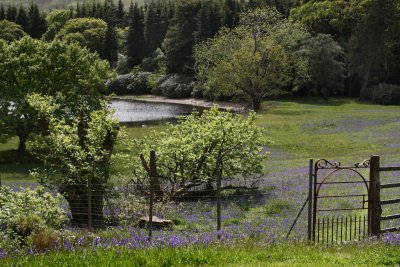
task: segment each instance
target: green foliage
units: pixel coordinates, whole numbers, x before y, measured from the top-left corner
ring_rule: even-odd
[[[266,216],[270,216],[278,214],[282,212],[283,210],[291,208],[290,207],[290,203],[289,205],[288,201],[282,200],[273,200],[273,201],[264,207],[264,213]]]
[[[302,39],[294,39],[295,45],[291,45],[287,41],[296,37],[293,30],[287,30],[294,26],[283,20],[280,14],[271,8],[253,10],[242,14],[240,25],[232,30],[222,29],[216,37],[205,42],[196,47],[195,52],[196,64],[195,68],[197,76],[201,82],[205,84],[206,89],[212,92],[215,96],[221,93],[240,96],[248,98],[254,110],[259,110],[262,99],[283,94],[283,88],[293,80],[306,79],[307,69],[306,59],[299,55],[293,56],[294,48],[301,45],[296,43]]]
[[[162,95],[163,95],[170,98],[186,98],[191,97],[191,94],[194,88],[195,84],[194,80],[190,77],[187,77],[183,75],[177,74],[173,74],[175,75],[167,75],[163,77],[162,78],[154,90],[156,91],[160,91]]]
[[[162,45],[165,52],[165,65],[167,74],[173,73],[192,72],[193,59],[192,55],[195,42],[193,33],[196,31],[196,17],[201,4],[196,0],[177,0],[173,2],[175,6],[174,14]]]
[[[344,59],[345,57],[343,48],[338,43],[334,41],[330,35],[318,34],[318,35],[306,41],[306,45],[303,52],[307,55],[310,70],[309,93],[325,97],[334,95],[338,95],[344,91],[344,78],[346,71]]]
[[[140,65],[144,57],[145,50],[144,27],[143,16],[143,12],[136,2],[135,4],[131,3],[129,14],[130,19],[129,28],[127,39],[127,45],[128,67],[131,68]]]
[[[84,106],[80,107],[82,111],[74,116],[68,121],[64,118],[59,118],[55,115],[58,108],[54,98],[41,96],[37,94],[33,94],[28,97],[28,103],[38,112],[40,116],[48,121],[48,127],[47,132],[43,135],[37,135],[30,141],[31,153],[43,162],[44,166],[36,176],[41,178],[45,183],[51,186],[59,186],[63,184],[84,184],[90,179],[96,184],[100,184],[107,183],[109,176],[108,170],[114,143],[115,143],[119,128],[117,120],[113,117],[111,112],[108,107],[106,102],[101,102],[101,109],[85,111],[88,113],[83,113]],[[57,173],[61,175],[53,175]]]
[[[68,20],[71,19],[71,12],[70,10],[62,9],[56,9],[49,12],[46,16],[47,30],[43,36],[43,40],[47,41],[51,41],[55,38],[56,34],[60,31]]]
[[[118,60],[118,41],[116,32],[115,27],[109,24],[107,28],[107,29],[104,41],[103,48],[104,53],[103,54],[104,58],[107,59],[113,66]]]
[[[20,39],[24,36],[26,35],[21,26],[13,22],[12,22],[5,20],[0,20],[0,40],[2,39],[9,42]]]
[[[35,190],[27,189],[17,192],[7,187],[3,186],[0,189],[0,225],[6,226],[10,230],[12,234],[16,234],[23,237],[27,237],[36,230],[41,229],[46,226],[55,229],[59,229],[64,226],[67,221],[66,215],[64,211],[61,207],[63,197],[59,194],[55,196],[45,191],[43,187],[37,187]]]
[[[267,158],[267,154],[262,153],[264,146],[270,142],[269,138],[265,138],[262,130],[255,125],[255,114],[251,113],[247,118],[227,112],[220,111],[215,106],[211,110],[207,110],[201,115],[194,113],[187,117],[181,118],[178,125],[170,125],[166,131],[160,132],[154,132],[144,140],[138,143],[138,152],[148,158],[150,150],[155,150],[157,157],[157,171],[162,183],[168,183],[170,189],[175,188],[170,192],[163,192],[172,198],[184,194],[194,186],[213,181],[219,176],[228,179],[241,174],[248,176],[263,173],[263,161]],[[138,156],[132,158],[134,176],[137,182],[146,182],[149,177]]]
[[[396,85],[388,84],[379,84],[372,89],[372,100],[376,103],[386,105],[400,105],[400,86]]]
[[[74,44],[66,44],[59,41],[48,43],[26,37],[9,44],[0,42],[0,124],[6,126],[1,129],[1,134],[18,135],[23,145],[31,132],[35,130],[38,125],[37,113],[27,103],[26,96],[33,93],[37,93],[54,96],[59,104],[58,114],[62,114],[61,110],[66,110],[73,115],[79,113],[80,103],[85,103],[91,109],[98,107],[100,98],[98,87],[107,79],[109,67],[108,63],[100,60],[98,56]],[[23,150],[24,146],[19,148]]]
[[[107,81],[106,85],[107,89],[106,93],[110,94],[114,93],[118,95],[129,94],[137,95],[146,94],[150,93],[150,89],[147,82],[149,73],[141,72],[132,73],[128,74],[120,75],[108,81]]]
[[[75,42],[82,46],[87,48],[93,52],[97,52],[99,55],[103,55],[103,44],[105,40],[107,29],[107,23],[101,19],[89,18],[75,18],[67,21],[63,27],[56,36],[56,39],[71,43]]]
[[[41,255],[24,255],[3,259],[2,263],[7,266],[57,266],[61,264],[80,267],[87,266],[143,266],[154,267],[171,265],[179,267],[192,266],[267,266],[275,267],[282,266],[308,266],[323,267],[346,266],[394,266],[400,261],[400,246],[389,246],[380,242],[352,243],[339,246],[313,246],[291,242],[266,244],[252,240],[228,244],[197,245],[168,248],[133,249],[120,247],[94,250],[88,249],[69,251],[62,251],[55,253],[48,253]]]

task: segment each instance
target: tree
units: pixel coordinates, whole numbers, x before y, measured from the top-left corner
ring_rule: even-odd
[[[20,139],[19,151],[26,151],[25,143],[31,133],[42,129],[43,124],[38,119],[37,113],[28,104],[26,96],[33,93],[38,93],[55,97],[61,108],[68,110],[67,114],[79,114],[80,109],[77,103],[83,102],[91,109],[99,108],[101,96],[99,92],[99,87],[109,76],[108,72],[109,66],[107,62],[100,60],[98,56],[75,44],[68,44],[58,41],[49,43],[25,37],[10,44],[0,42],[0,112],[4,112],[0,116],[1,125],[7,126],[1,129],[11,136],[17,135]]]
[[[19,8],[17,17],[16,18],[16,23],[20,25],[25,32],[28,30],[29,20],[28,21],[28,16],[26,12],[24,7],[21,5]]]
[[[276,10],[271,8],[253,10],[243,14],[239,26],[232,30],[222,29],[216,37],[201,44],[195,48],[196,64],[195,68],[197,76],[209,92],[216,94],[223,93],[230,95],[236,95],[248,98],[254,111],[260,109],[262,100],[266,97],[276,96],[285,93],[282,89],[295,79],[307,78],[307,64],[303,62],[305,58],[292,56],[294,46],[281,43],[282,40],[293,38],[290,34],[295,31],[279,31],[289,27]],[[283,33],[289,35],[282,38]],[[291,62],[296,59],[300,62]]]
[[[7,9],[6,15],[6,19],[9,21],[16,22],[17,12],[18,12],[16,7],[12,5],[13,6],[9,5]]]
[[[107,29],[107,23],[101,19],[87,18],[77,18],[68,20],[64,26],[56,36],[56,39],[64,41],[68,43],[76,42],[82,46],[87,48],[93,52],[97,52],[99,55],[103,55],[103,46]]]
[[[135,4],[131,4],[129,14],[130,22],[127,40],[127,45],[128,67],[130,69],[135,66],[140,65],[145,55],[145,46],[144,31],[143,12],[136,2]]]
[[[118,3],[118,5],[116,13],[116,25],[119,26],[124,26],[124,20],[125,14],[124,9],[124,5],[122,1],[123,0],[119,0]]]
[[[0,20],[5,20],[6,19],[6,15],[5,10],[3,4],[1,4],[0,7]]]
[[[387,0],[368,0],[364,6],[364,15],[360,20],[356,27],[354,32],[351,37],[350,42],[350,51],[349,55],[351,75],[357,76],[360,80],[361,90],[365,90],[368,86],[370,81],[371,73],[373,73],[375,66],[381,66],[385,63],[382,62],[385,52],[385,43],[388,38],[387,32],[396,17],[397,12],[396,3],[395,1]]]
[[[62,29],[68,20],[72,18],[71,15],[71,10],[61,9],[59,10],[53,10],[48,13],[46,17],[47,29],[45,33],[42,38],[47,41],[52,41],[55,37],[58,32]]]
[[[107,31],[105,37],[103,50],[104,52],[104,58],[108,60],[109,61],[111,65],[116,65],[115,64],[118,60],[118,42],[116,32],[114,27],[110,23],[107,28]]]
[[[317,36],[308,40],[305,50],[309,61],[310,75],[310,87],[309,92],[326,97],[333,95],[337,95],[343,91],[344,87],[344,78],[346,71],[344,59],[344,49],[336,42],[333,39],[330,35],[322,34],[318,34]]]
[[[90,188],[93,192],[91,199],[91,219],[94,227],[100,227],[104,225],[103,210],[104,195],[109,181],[109,170],[112,153],[119,129],[119,122],[112,116],[107,102],[101,102],[101,108],[95,110],[87,109],[84,102],[78,102],[80,113],[72,115],[70,121],[56,115],[59,111],[57,100],[51,97],[46,97],[36,94],[28,95],[28,102],[39,114],[39,116],[48,122],[48,128],[46,134],[35,136],[30,143],[34,155],[43,162],[44,166],[38,172],[36,176],[40,177],[47,186],[56,187],[60,193],[64,195],[68,202],[72,215],[71,222],[73,226],[87,225],[88,221],[88,189],[86,185],[90,184]]]
[[[19,39],[26,35],[21,26],[13,22],[12,22],[5,20],[0,20],[0,39],[2,39],[6,41],[11,42]]]
[[[200,5],[199,1],[193,0],[177,0],[175,3],[175,11],[164,40],[162,46],[165,53],[165,64],[167,73],[173,73],[192,72],[193,66],[193,48],[195,43],[194,34],[197,28],[197,24],[196,17],[200,8]]]
[[[207,110],[201,115],[195,112],[189,116],[180,119],[178,125],[170,125],[166,131],[160,132],[154,132],[143,141],[138,143],[140,156],[134,157],[132,168],[134,172],[135,182],[141,184],[148,184],[149,174],[143,159],[148,158],[151,149],[155,151],[157,156],[157,178],[155,192],[157,196],[169,199],[175,199],[185,195],[191,188],[218,180],[234,178],[239,175],[245,175],[244,178],[249,178],[249,176],[263,173],[263,162],[269,153],[263,155],[264,148],[271,140],[264,137],[263,130],[255,125],[255,113],[251,113],[247,118],[227,112],[220,111],[214,106],[211,110]],[[160,185],[167,185],[168,191],[163,191]]]
[[[43,35],[46,30],[46,23],[45,19],[40,12],[37,5],[32,2],[31,3],[28,14],[28,18],[29,24],[27,32],[32,38],[36,38],[39,39]]]

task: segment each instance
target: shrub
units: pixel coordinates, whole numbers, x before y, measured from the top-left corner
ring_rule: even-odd
[[[396,85],[388,84],[383,84],[383,83],[373,88],[372,96],[372,100],[376,103],[384,105],[399,105],[400,103],[400,86]]]
[[[67,223],[67,218],[65,212],[61,207],[62,196],[59,194],[55,196],[45,191],[43,187],[38,187],[34,190],[28,189],[23,189],[19,192],[15,192],[8,187],[2,186],[0,189],[0,225],[9,230],[13,230],[15,234],[23,236],[36,230],[40,227],[45,226],[55,229],[59,229]]]
[[[110,80],[106,84],[108,94],[114,93],[118,95],[129,94],[146,94],[151,92],[150,88],[147,81],[149,73],[141,72],[136,72],[138,73],[133,73],[122,75]]]
[[[43,228],[42,230],[36,231],[32,234],[30,238],[30,242],[31,242],[33,247],[38,251],[44,251],[47,249],[49,249],[53,248],[56,242],[59,238],[57,232],[52,229],[48,228]]]
[[[10,234],[12,238],[20,238],[23,240],[28,237],[33,233],[43,229],[45,228],[45,223],[42,218],[37,215],[38,214],[31,213],[29,214],[18,214],[13,218],[10,221],[8,227],[9,234]]]
[[[195,83],[192,78],[187,77],[179,74],[175,74],[173,75],[167,76],[165,80],[161,81],[160,80],[159,87],[163,95],[167,97],[174,98],[184,98],[191,97],[191,95],[195,85]]]

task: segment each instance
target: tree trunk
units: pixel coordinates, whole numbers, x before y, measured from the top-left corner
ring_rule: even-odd
[[[261,107],[261,99],[258,97],[253,95],[252,97],[251,95],[252,105],[252,109],[255,111],[259,111]]]
[[[26,145],[27,137],[25,136],[19,136],[19,141],[18,152],[23,153],[27,152],[26,151]]]
[[[88,189],[86,185],[63,185],[59,187],[59,192],[64,195],[68,202],[70,207],[71,213],[71,225],[74,227],[88,227],[89,222],[88,193]],[[92,228],[100,228],[104,226],[103,205],[104,207],[104,190],[102,185],[98,185],[94,184],[93,186],[92,184],[91,213]]]

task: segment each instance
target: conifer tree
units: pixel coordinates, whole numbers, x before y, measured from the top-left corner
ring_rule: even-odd
[[[131,68],[140,64],[144,58],[145,50],[144,30],[143,13],[140,7],[136,4],[131,3],[129,14],[130,18],[130,23],[127,40],[127,49],[128,63],[128,67]]]
[[[27,32],[28,28],[28,17],[25,9],[22,5],[19,7],[18,14],[16,19],[16,23],[20,25],[25,32]]]
[[[114,26],[112,23],[108,23],[107,31],[105,37],[103,50],[104,52],[104,58],[108,60],[113,67],[118,60],[118,43]]]
[[[10,6],[12,5],[8,6],[6,14],[6,18],[7,20],[12,22],[16,22],[17,12],[17,8],[14,6]]]
[[[233,28],[237,25],[239,20],[238,11],[238,2],[235,0],[225,0],[224,7],[225,12],[224,17],[224,25],[232,29]]]
[[[193,47],[195,43],[194,34],[197,28],[197,24],[196,17],[200,8],[199,2],[196,0],[175,0],[175,9],[174,16],[169,27],[165,38],[163,42],[163,48],[165,52],[165,64],[167,73],[191,73],[193,64]]]
[[[0,7],[0,20],[2,20],[6,19],[6,15],[5,10],[3,4],[1,4]]]
[[[46,23],[45,19],[40,12],[37,5],[32,2],[30,8],[29,7],[28,20],[28,29],[27,31],[30,36],[34,38],[39,38],[43,35],[46,30]]]
[[[116,24],[121,27],[125,25],[123,25],[124,23],[124,15],[125,17],[124,9],[124,5],[122,1],[123,0],[119,0],[116,13]]]

